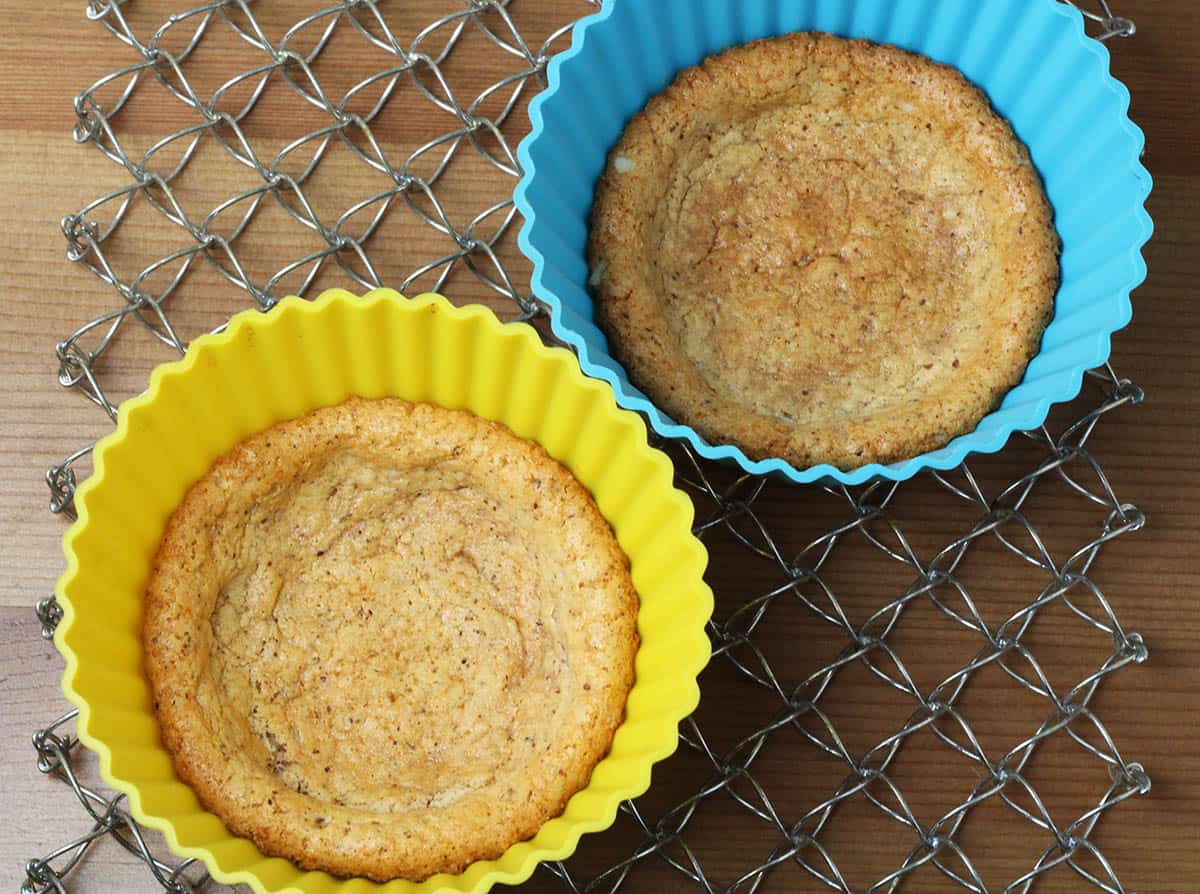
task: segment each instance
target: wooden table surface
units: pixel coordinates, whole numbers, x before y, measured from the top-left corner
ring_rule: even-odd
[[[1136,503],[1150,519],[1146,528],[1106,550],[1095,576],[1126,626],[1143,634],[1152,657],[1107,681],[1096,705],[1125,757],[1144,763],[1154,789],[1107,814],[1095,836],[1128,890],[1146,894],[1200,891],[1200,702],[1200,618],[1196,610],[1200,488],[1196,427],[1200,419],[1200,307],[1196,302],[1200,255],[1195,243],[1200,204],[1200,116],[1196,96],[1200,8],[1188,0],[1117,0],[1112,5],[1138,22],[1137,37],[1115,42],[1113,68],[1132,90],[1132,115],[1148,134],[1146,163],[1157,181],[1149,206],[1158,231],[1146,252],[1150,277],[1134,296],[1134,324],[1115,338],[1114,364],[1147,391],[1145,404],[1116,412],[1103,422],[1091,444],[1122,498]],[[82,17],[82,2],[37,7],[5,0],[0,62],[4,114],[0,119],[0,213],[3,223],[0,383],[0,795],[6,814],[0,841],[0,887],[13,892],[23,877],[22,864],[88,827],[67,788],[37,774],[28,735],[66,708],[58,688],[62,660],[39,635],[31,604],[51,591],[62,562],[58,544],[64,522],[47,511],[43,469],[109,429],[103,413],[57,385],[54,343],[114,300],[95,278],[65,260],[58,219],[125,179],[95,148],[72,143],[74,93],[132,58],[130,53]],[[988,812],[966,834],[985,880],[997,889],[1028,867],[1042,842],[1004,812]],[[849,810],[826,839],[856,890],[880,875],[902,840],[871,814]],[[1045,755],[1038,780],[1058,819],[1076,816],[1103,791],[1104,770],[1064,747]],[[759,824],[716,809],[696,822],[694,843],[717,879],[728,879],[765,840]],[[817,801],[840,777],[812,748],[775,749],[766,759],[774,793],[790,808]],[[861,745],[897,707],[881,685],[851,676],[838,692],[838,728]],[[154,891],[132,857],[110,845],[95,850],[71,881],[79,893]],[[918,623],[900,647],[919,683],[959,665],[975,646]],[[185,336],[209,328],[246,300],[221,280],[200,274],[175,312]],[[914,806],[927,812],[960,796],[964,782],[942,755],[914,753],[910,780]],[[998,681],[981,685],[974,716],[984,737],[1031,731],[1040,717],[1008,704],[1013,688]],[[1032,597],[1031,581],[997,555],[983,555],[973,573],[985,610]],[[147,339],[128,338],[106,360],[103,375],[120,397],[139,390],[151,364],[166,357]],[[774,488],[762,507],[777,530],[800,536],[827,512],[819,495]],[[840,588],[859,608],[879,602],[897,580],[879,565],[865,560],[838,570]],[[713,580],[724,603],[746,596],[758,573],[737,550],[714,548]],[[840,645],[821,630],[785,626],[773,643],[814,667]],[[705,717],[753,712],[753,700],[715,671],[705,684]],[[1065,667],[1099,654],[1051,623],[1037,647],[1050,665]],[[938,518],[936,487],[918,480],[904,494],[912,529],[956,523]],[[121,126],[142,144],[174,122],[165,106],[133,104]],[[434,247],[412,232],[385,246],[384,278],[400,275]],[[168,234],[148,218],[130,220],[120,250],[134,255],[169,246]],[[624,891],[699,890],[656,864],[634,874]],[[1057,532],[1093,522],[1073,512],[1065,496],[1049,495],[1034,512]],[[655,793],[681,795],[703,772],[682,757],[661,772]],[[1018,449],[978,464],[981,476],[998,482],[1031,461]],[[546,29],[581,8],[580,0],[545,0],[530,27]],[[622,847],[621,832],[586,843],[579,862],[593,866]],[[816,891],[811,880],[785,867],[763,891]],[[265,267],[287,251],[286,234],[267,232],[256,243]],[[136,0],[127,9],[148,24],[180,4]],[[1091,891],[1066,871],[1053,873],[1036,891]],[[196,66],[213,74],[244,63],[219,48]],[[458,9],[457,0],[422,0],[407,6],[414,22],[436,9]],[[935,873],[924,873],[906,891],[952,891]],[[473,282],[460,278],[450,293],[461,301],[487,298]],[[402,120],[383,134],[387,147],[400,148],[409,137]],[[344,191],[358,186],[350,171],[321,188]],[[218,166],[201,189],[232,188]],[[265,17],[297,15],[275,4],[256,4]],[[469,186],[463,200],[479,201],[488,187]],[[1096,190],[1105,189],[1105,170],[1092,170]]]

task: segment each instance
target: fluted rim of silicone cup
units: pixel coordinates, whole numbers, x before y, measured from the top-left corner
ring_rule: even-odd
[[[56,589],[64,613],[54,640],[67,661],[61,687],[78,710],[78,737],[99,756],[100,776],[127,799],[138,822],[162,832],[176,855],[200,859],[220,883],[247,884],[258,894],[435,894],[481,894],[496,884],[519,884],[543,861],[564,859],[573,852],[581,835],[610,827],[620,803],[646,791],[653,765],[675,751],[679,724],[699,703],[698,674],[711,656],[705,626],[712,612],[712,593],[703,580],[708,553],[692,533],[693,503],[674,486],[672,461],[649,445],[642,418],[617,406],[607,385],[583,375],[570,351],[544,345],[534,330],[524,323],[502,323],[484,306],[456,307],[438,294],[409,299],[383,288],[360,298],[342,290],[328,291],[312,302],[289,296],[267,315],[253,310],[237,314],[222,332],[195,338],[182,359],[155,368],[145,393],[120,405],[116,430],[96,443],[93,472],[76,493],[77,519],[62,539],[67,565]],[[215,457],[254,431],[355,394],[372,398],[396,393],[401,379],[405,397],[471,409],[539,443],[570,468],[591,491],[631,561],[633,581],[640,597],[636,678],[610,751],[560,816],[547,822],[532,839],[512,846],[499,859],[475,862],[459,875],[438,875],[420,883],[394,881],[383,884],[300,870],[283,859],[264,857],[250,841],[233,837],[178,778],[160,738],[141,664],[140,607],[145,577],[167,515]],[[195,456],[163,456],[169,426],[184,426],[186,438],[200,443]],[[413,357],[427,344],[426,361]],[[240,399],[209,402],[211,395]],[[508,380],[494,380],[507,365]],[[250,381],[268,372],[272,381]]]
[[[604,337],[585,334],[566,320],[563,300],[549,280],[559,278],[546,257],[562,241],[540,217],[531,195],[540,177],[555,177],[555,169],[544,175],[538,156],[550,160],[545,114],[574,72],[583,72],[593,47],[615,23],[614,15],[632,0],[604,0],[601,10],[580,20],[574,27],[570,47],[549,61],[546,88],[529,103],[531,130],[516,151],[523,173],[515,192],[515,202],[524,219],[517,242],[533,265],[532,293],[549,307],[552,334],[576,351],[583,371],[610,384],[620,406],[641,413],[660,436],[683,441],[705,459],[732,463],[751,474],[768,475],[795,483],[834,482],[851,486],[877,480],[903,481],[926,469],[945,470],[957,467],[970,455],[1000,451],[1014,433],[1040,427],[1054,405],[1077,397],[1086,371],[1108,362],[1112,334],[1128,324],[1132,316],[1129,294],[1146,279],[1146,266],[1141,251],[1154,229],[1144,206],[1153,182],[1141,161],[1145,134],[1128,117],[1130,96],[1126,87],[1111,75],[1108,48],[1086,35],[1080,10],[1059,0],[1024,0],[1014,14],[1014,0],[986,0],[978,4],[952,6],[952,0],[920,0],[911,6],[931,12],[928,32],[898,36],[870,30],[874,19],[894,17],[894,4],[859,0],[824,5],[839,7],[834,27],[807,26],[811,29],[893,43],[963,69],[933,40],[954,41],[952,8],[987,17],[992,31],[1010,33],[1013,45],[1030,45],[1023,31],[1053,34],[1059,52],[1071,50],[1069,65],[1060,60],[1058,88],[1089,84],[1103,106],[1083,126],[1112,153],[1101,184],[1086,197],[1088,218],[1096,227],[1122,226],[1120,252],[1107,254],[1099,271],[1075,269],[1088,260],[1069,257],[1067,235],[1063,233],[1063,282],[1057,295],[1055,316],[1022,380],[973,431],[955,438],[942,448],[891,464],[872,463],[847,471],[825,464],[799,468],[780,458],[752,459],[735,444],[712,444],[691,427],[672,420],[631,384],[609,352]],[[1097,296],[1082,313],[1077,306],[1064,315],[1063,300],[1068,275],[1088,279],[1088,293]],[[667,28],[679,28],[678,9],[699,9],[701,4],[676,4],[658,11]],[[1055,138],[1064,153],[1072,134],[1063,120]],[[1002,113],[1009,117],[989,82],[976,81]],[[1082,215],[1076,208],[1059,208],[1047,183],[1057,222],[1066,214]],[[1104,208],[1103,199],[1108,192],[1122,197],[1126,205]],[[693,12],[690,28],[711,28],[714,23]],[[725,47],[785,31],[775,31],[730,40]],[[609,71],[627,71],[618,58],[605,60]],[[1012,84],[1028,77],[1028,69],[1011,76]],[[582,252],[573,260],[587,268]],[[576,170],[578,162],[554,168]],[[1079,124],[1081,113],[1064,117]],[[1090,173],[1077,164],[1078,177]],[[1126,185],[1122,190],[1111,189],[1114,182]],[[933,13],[942,15],[934,29]]]

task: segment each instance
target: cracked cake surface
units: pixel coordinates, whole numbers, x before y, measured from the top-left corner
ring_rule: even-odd
[[[471,413],[393,399],[351,400],[253,435],[220,459],[190,490],[168,523],[148,581],[143,637],[147,668],[163,737],[180,776],[233,833],[249,837],[265,853],[344,877],[421,879],[499,855],[559,814],[606,754],[633,681],[637,604],[626,557],[586,489],[539,446]]]
[[[899,48],[816,33],[801,33],[735,47],[683,72],[630,121],[598,181],[588,244],[590,279],[598,322],[631,379],[662,411],[716,443],[735,443],[752,458],[780,457],[801,468],[825,462],[844,469],[912,457],[971,430],[1020,380],[1048,322],[1059,280],[1059,245],[1051,208],[1026,148],[981,92],[954,69]]]

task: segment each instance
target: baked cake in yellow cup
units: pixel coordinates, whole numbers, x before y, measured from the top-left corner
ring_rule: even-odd
[[[77,491],[78,520],[64,538],[67,566],[58,588],[64,616],[55,638],[67,661],[63,690],[80,709],[78,737],[98,754],[104,780],[127,795],[136,818],[164,832],[174,852],[201,859],[220,882],[249,884],[256,892],[476,892],[525,880],[540,861],[568,857],[582,833],[610,826],[619,803],[646,790],[652,765],[675,750],[678,724],[698,703],[697,675],[708,659],[712,595],[702,580],[707,554],[691,533],[691,502],[673,487],[670,460],[649,446],[641,418],[617,407],[608,387],[583,376],[570,352],[544,346],[530,326],[500,323],[485,307],[456,308],[436,294],[413,299],[380,289],[361,298],[335,290],[312,302],[289,297],[269,314],[240,313],[222,333],[196,339],[183,359],[155,370],[146,393],[121,405],[117,429],[96,446],[93,475]]]

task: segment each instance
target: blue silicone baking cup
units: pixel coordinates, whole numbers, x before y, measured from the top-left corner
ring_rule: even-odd
[[[1147,271],[1140,251],[1154,229],[1143,206],[1153,183],[1140,161],[1145,136],[1128,118],[1129,91],[1110,75],[1108,50],[1085,34],[1080,11],[1057,0],[737,0],[606,0],[601,10],[576,24],[570,48],[549,62],[547,88],[530,105],[532,129],[517,151],[524,172],[515,199],[525,221],[518,243],[533,263],[532,292],[549,306],[553,333],[576,350],[584,372],[609,382],[621,406],[643,413],[658,434],[687,442],[701,457],[735,463],[752,474],[769,474],[796,482],[833,481],[854,485],[876,479],[905,480],[924,468],[953,469],[970,454],[999,451],[1014,432],[1034,428],[1045,420],[1052,405],[1077,396],[1084,372],[1108,360],[1111,334],[1131,321],[1130,291],[1142,282]],[[735,445],[709,443],[698,432],[667,417],[630,381],[596,325],[587,282],[586,242],[595,182],[628,120],[684,70],[711,54],[754,39],[807,30],[818,30],[900,46],[956,67],[981,88],[1027,146],[1043,178],[1062,242],[1061,281],[1053,318],[1021,383],[972,431],[931,452],[889,465],[870,464],[847,472],[826,464],[799,469],[779,458],[752,460]]]

